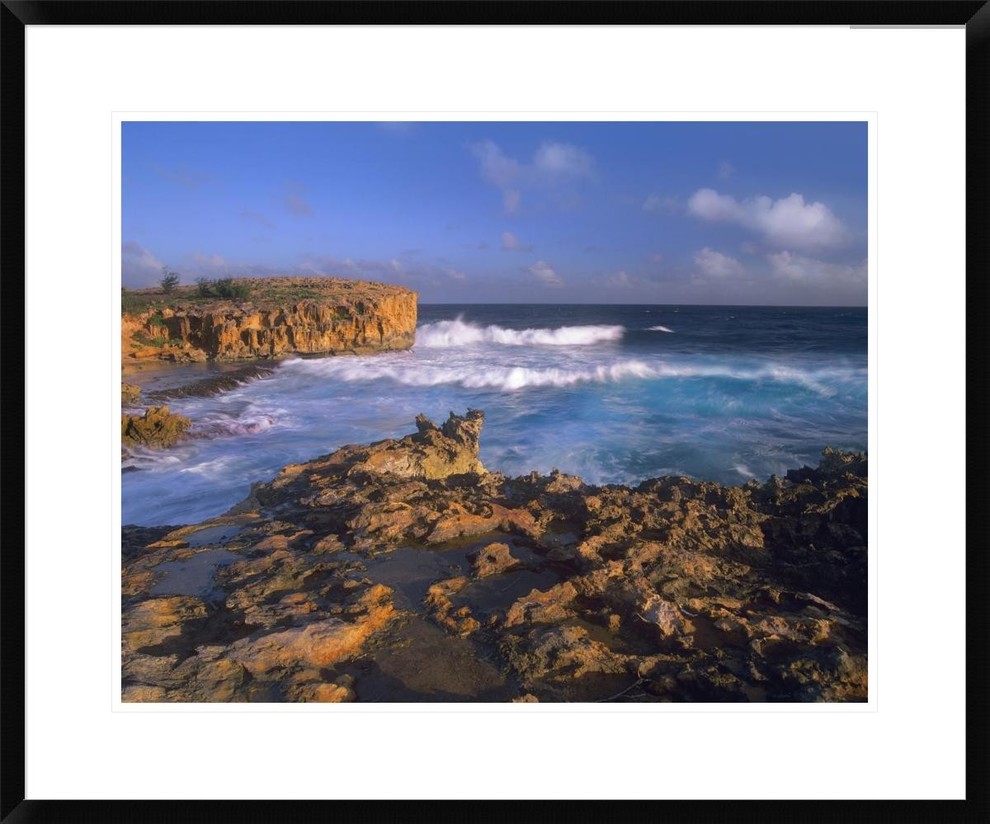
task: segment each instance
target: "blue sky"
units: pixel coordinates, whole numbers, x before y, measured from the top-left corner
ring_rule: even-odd
[[[157,283],[165,264],[189,284],[200,276],[331,275],[400,283],[420,292],[420,302],[653,303],[805,305],[865,305],[867,293],[867,124],[820,122],[573,123],[565,122],[342,123],[284,122],[133,122],[123,124],[122,284],[134,289]]]

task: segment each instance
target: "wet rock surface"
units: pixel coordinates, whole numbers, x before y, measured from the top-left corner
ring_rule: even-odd
[[[401,439],[345,448],[303,464],[288,466],[225,515],[194,526],[123,529],[123,700],[128,701],[599,701],[631,702],[864,701],[867,697],[867,458],[826,449],[818,466],[793,470],[784,477],[733,488],[674,476],[649,480],[636,487],[592,486],[560,472],[511,478],[483,469],[477,454],[484,414],[472,410],[438,425],[420,416],[416,432]]]
[[[255,379],[266,376],[274,372],[274,367],[260,364],[252,364],[222,373],[216,374],[174,387],[165,389],[151,391],[147,393],[147,399],[158,402],[177,398],[200,397],[210,397],[236,388],[242,384]]]

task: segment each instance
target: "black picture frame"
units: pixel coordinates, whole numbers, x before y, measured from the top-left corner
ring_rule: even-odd
[[[980,353],[985,353],[986,272],[990,271],[988,205],[990,197],[987,150],[990,145],[990,3],[979,0],[896,2],[648,2],[641,0],[542,2],[311,2],[291,0],[280,2],[131,2],[1,0],[0,7],[2,110],[2,220],[3,370],[2,390],[3,550],[0,554],[0,647],[3,675],[0,696],[0,822],[96,822],[251,821],[400,821],[440,816],[465,823],[515,820],[631,822],[638,821],[880,821],[973,822],[990,820],[987,753],[990,737],[984,702],[988,693],[986,652],[988,568],[979,522],[986,438],[981,423],[987,379]],[[25,799],[25,538],[24,439],[25,27],[49,25],[161,25],[446,24],[499,25],[539,25],[553,24],[762,25],[966,25],[967,235],[967,614],[966,801],[957,801],[565,801],[368,802],[218,801],[42,801]]]

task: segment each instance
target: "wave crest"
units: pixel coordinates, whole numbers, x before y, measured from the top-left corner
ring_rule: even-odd
[[[426,348],[447,348],[480,344],[491,344],[513,346],[584,346],[621,340],[625,331],[624,326],[608,325],[567,326],[555,328],[538,328],[518,330],[509,329],[495,325],[481,326],[458,319],[424,324],[416,330],[416,346]]]
[[[568,387],[585,383],[618,382],[627,378],[653,378],[659,375],[657,370],[640,361],[622,361],[612,364],[583,368],[508,366],[467,364],[456,366],[421,364],[411,368],[405,363],[361,362],[347,362],[335,359],[317,360],[300,360],[284,361],[282,368],[320,374],[324,377],[351,382],[362,382],[387,379],[406,386],[427,387],[453,384],[470,389],[497,389],[503,391],[513,391],[531,387]]]
[[[622,360],[609,364],[581,367],[501,366],[477,361],[454,365],[410,363],[406,357],[386,360],[385,355],[370,359],[346,359],[332,358],[313,360],[294,359],[283,362],[282,369],[299,374],[350,382],[389,380],[404,386],[424,387],[456,385],[469,389],[492,389],[514,391],[532,387],[567,387],[589,383],[614,383],[629,379],[647,380],[712,378],[745,381],[769,381],[800,386],[824,397],[832,397],[836,392],[835,384],[865,379],[865,370],[840,369],[804,370],[773,364],[753,369],[708,365],[674,365],[663,362],[649,363],[639,360]]]

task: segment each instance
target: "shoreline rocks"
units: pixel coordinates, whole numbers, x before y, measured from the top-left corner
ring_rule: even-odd
[[[121,433],[122,447],[144,446],[162,448],[171,446],[184,439],[191,424],[190,418],[171,412],[168,406],[150,406],[141,414],[121,413]]]
[[[420,415],[410,436],[350,447],[287,468],[223,516],[183,528],[123,528],[124,701],[865,701],[867,696],[867,457],[826,449],[818,466],[793,470],[784,477],[732,487],[677,477],[654,478],[635,487],[594,486],[560,472],[511,478],[485,470],[477,456],[484,415],[473,409],[438,425]]]

